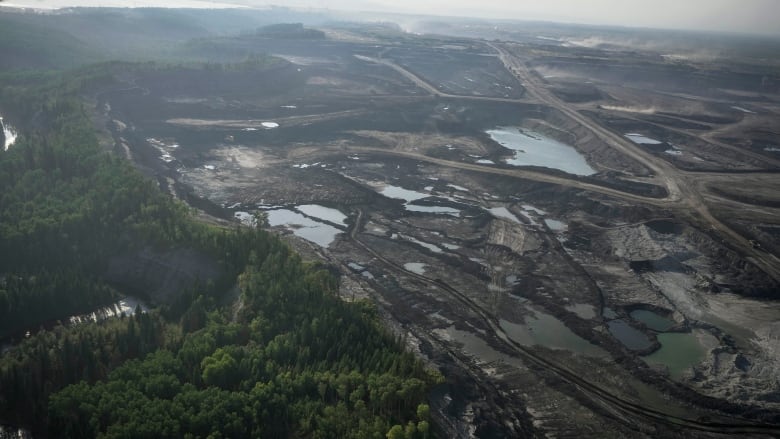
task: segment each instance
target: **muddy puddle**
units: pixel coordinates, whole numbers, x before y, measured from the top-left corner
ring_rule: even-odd
[[[338,225],[346,227],[346,223],[347,215],[343,214],[340,210],[319,205],[313,204],[306,205],[300,205],[296,207],[297,210],[310,217],[312,217]]]
[[[507,219],[518,224],[524,224],[518,218],[505,207],[496,207],[488,209],[489,211],[494,217],[499,218]]]
[[[435,329],[433,332],[440,338],[448,341],[460,343],[463,347],[463,351],[485,363],[492,363],[497,361],[501,361],[520,368],[525,368],[522,362],[516,358],[493,349],[486,341],[473,332],[456,329],[454,325],[444,329]],[[489,369],[483,370],[490,375],[494,375],[496,371]]]
[[[416,238],[410,236],[402,235],[394,235],[393,238],[400,238],[407,241],[411,242],[419,246],[427,249],[434,253],[444,253],[443,249],[437,245],[422,241]]]
[[[592,175],[597,172],[587,163],[584,157],[573,147],[559,142],[534,132],[525,130],[515,127],[500,127],[486,132],[491,139],[503,146],[514,151],[514,157],[506,160],[507,164],[518,166],[538,166],[561,170],[576,175]]]
[[[409,263],[405,263],[404,265],[404,269],[413,273],[420,275],[424,275],[426,270],[427,264],[415,262],[411,262]]]
[[[421,192],[407,189],[397,186],[391,185],[386,185],[378,192],[389,198],[405,200],[407,203],[429,197],[432,195],[425,193]]]
[[[285,209],[271,210],[267,212],[267,216],[268,224],[273,227],[279,226],[283,226],[297,236],[323,247],[328,247],[336,238],[338,234],[342,233],[342,230],[328,224],[314,220],[296,211]]]
[[[451,207],[443,206],[432,206],[412,204],[406,204],[405,207],[406,211],[416,212],[438,214],[443,214],[452,216],[456,217],[460,217],[461,211],[457,209]]]
[[[459,202],[457,199],[447,196],[434,195],[430,193],[434,190],[433,186],[428,186],[423,189],[427,192],[422,192],[408,189],[398,186],[384,184],[377,192],[386,197],[405,201],[404,208],[410,212],[427,213],[460,217],[463,212],[459,209],[449,206],[422,204],[416,202],[427,198],[426,202],[440,201],[444,200],[457,203]],[[446,185],[457,190],[468,191],[468,189],[453,185]]]
[[[500,326],[512,340],[525,346],[539,345],[550,349],[565,350],[584,355],[596,357],[609,356],[605,351],[572,332],[565,324],[553,316],[534,309],[531,315],[526,316],[523,324],[516,324],[503,319],[499,321]]]

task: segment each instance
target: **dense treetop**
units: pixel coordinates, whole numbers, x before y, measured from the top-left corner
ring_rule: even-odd
[[[7,335],[110,303],[121,294],[105,279],[106,261],[116,254],[129,254],[146,249],[188,248],[213,258],[221,276],[214,282],[194,284],[176,293],[177,299],[148,313],[93,323],[73,325],[51,324],[0,357],[0,420],[34,428],[35,434],[56,437],[430,437],[426,392],[441,378],[403,350],[401,342],[380,326],[372,305],[364,302],[346,303],[334,296],[339,280],[325,267],[303,261],[274,235],[250,228],[225,229],[194,222],[188,208],[163,193],[129,164],[100,148],[80,93],[85,83],[112,82],[111,65],[104,65],[61,76],[43,74],[34,81],[18,78],[0,92],[3,105],[15,108],[17,117],[26,120],[16,145],[0,155],[0,334]],[[238,288],[236,297],[225,296]]]

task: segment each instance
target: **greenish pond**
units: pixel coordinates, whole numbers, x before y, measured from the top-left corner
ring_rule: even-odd
[[[656,313],[648,310],[640,310],[631,311],[630,315],[632,318],[645,324],[647,327],[656,331],[662,332],[666,331],[675,325],[675,322]]]
[[[610,333],[629,349],[637,351],[646,349],[652,346],[652,342],[645,333],[631,326],[623,320],[618,319],[607,322]]]
[[[644,358],[647,363],[662,364],[668,368],[671,378],[676,379],[681,379],[685,372],[705,359],[706,354],[706,350],[702,345],[695,333],[662,333],[657,336],[662,348]]]

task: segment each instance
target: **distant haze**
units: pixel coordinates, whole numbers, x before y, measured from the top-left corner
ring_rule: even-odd
[[[264,6],[275,4],[283,6],[338,10],[390,12],[526,20],[538,20],[562,22],[624,26],[754,33],[780,35],[780,0],[543,0],[299,0],[277,1],[269,0],[178,0],[170,1],[148,0],[6,0],[0,4],[44,8],[78,6],[147,7],[151,6],[170,7],[224,7],[229,4],[239,6]]]

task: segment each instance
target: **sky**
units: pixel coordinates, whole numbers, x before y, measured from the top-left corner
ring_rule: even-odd
[[[560,22],[645,27],[771,34],[780,36],[780,0],[175,0],[171,1],[155,0],[5,0],[0,4],[46,8],[69,6],[125,6],[198,7],[233,4],[262,6],[272,4],[283,6],[408,13],[527,20],[539,20]]]

